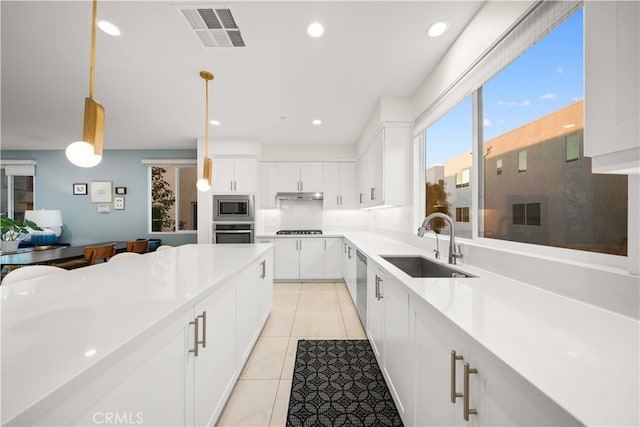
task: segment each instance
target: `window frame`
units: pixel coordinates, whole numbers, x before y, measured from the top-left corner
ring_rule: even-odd
[[[174,231],[153,231],[152,216],[152,193],[151,189],[152,175],[152,167],[161,167],[165,168],[170,167],[178,168],[195,167],[197,172],[197,159],[144,159],[140,162],[147,167],[147,231],[149,235],[159,235],[166,234],[170,235],[187,234],[197,234],[197,222],[195,223],[196,229],[190,230],[179,230],[179,216],[180,212],[179,203],[179,193],[176,193],[176,210],[174,227]],[[180,178],[179,173],[175,173],[175,186],[179,189]]]

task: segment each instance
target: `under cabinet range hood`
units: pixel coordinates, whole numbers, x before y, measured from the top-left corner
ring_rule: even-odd
[[[278,192],[275,199],[280,200],[306,201],[323,200],[323,193],[319,192]]]

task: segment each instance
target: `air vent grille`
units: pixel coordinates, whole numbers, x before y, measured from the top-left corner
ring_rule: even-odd
[[[202,44],[208,48],[233,47],[244,47],[245,43],[242,37],[241,32],[230,9],[225,7],[212,7],[178,6],[181,13]]]

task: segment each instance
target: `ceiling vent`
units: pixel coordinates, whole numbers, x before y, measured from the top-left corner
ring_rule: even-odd
[[[203,45],[208,48],[231,47],[244,47],[245,45],[243,38],[230,9],[223,6],[213,7],[191,6],[178,6],[179,10]]]

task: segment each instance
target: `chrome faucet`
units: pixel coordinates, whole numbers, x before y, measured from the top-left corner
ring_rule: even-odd
[[[429,222],[434,218],[440,218],[446,221],[451,229],[451,233],[449,241],[448,264],[457,264],[456,259],[464,257],[460,251],[459,245],[456,252],[455,235],[455,229],[454,222],[451,217],[439,212],[434,212],[426,217],[421,225],[418,229],[417,235],[422,238],[426,232],[429,228]]]

